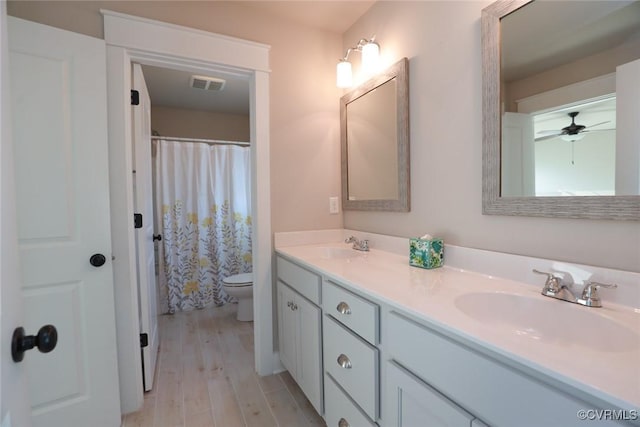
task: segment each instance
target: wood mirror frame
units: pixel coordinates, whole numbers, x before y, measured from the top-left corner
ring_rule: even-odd
[[[483,215],[494,215],[533,216],[561,218],[602,219],[623,220],[640,220],[640,196],[591,196],[569,197],[500,197],[501,180],[501,92],[501,41],[500,20],[510,13],[524,6],[534,0],[499,0],[482,10],[481,23],[482,28],[483,118],[483,172],[482,181]]]

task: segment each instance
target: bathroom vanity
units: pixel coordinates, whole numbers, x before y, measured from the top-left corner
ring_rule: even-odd
[[[376,249],[375,240],[370,252],[360,252],[343,243],[323,243],[277,246],[278,306],[281,360],[330,427],[446,425],[461,426],[583,426],[586,418],[598,425],[640,425],[638,414],[640,404],[640,314],[637,310],[608,302],[605,295],[602,308],[588,308],[540,296],[540,287],[448,266],[433,271],[409,267],[407,255]],[[638,273],[630,273],[631,287],[637,286]],[[401,248],[404,240],[408,251],[408,239],[397,239],[394,245]]]

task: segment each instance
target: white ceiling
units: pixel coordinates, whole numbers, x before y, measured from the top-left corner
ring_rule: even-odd
[[[190,88],[191,76],[195,73],[143,65],[143,72],[153,106],[159,106],[208,111],[223,113],[249,115],[249,80],[231,74],[223,73],[207,74],[197,73],[197,75],[226,79],[225,87],[220,91],[212,91]]]
[[[143,71],[151,99],[152,105],[188,109],[192,109],[234,114],[249,115],[249,83],[246,79],[230,74],[218,73],[210,76],[227,80],[223,90],[218,92],[193,89],[189,84],[192,73],[149,66],[143,66]],[[342,34],[372,6],[375,1],[364,0],[360,1],[242,1],[243,6],[259,9],[263,14],[277,16],[307,26]]]

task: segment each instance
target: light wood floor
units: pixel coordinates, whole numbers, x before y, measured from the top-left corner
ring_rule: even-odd
[[[145,395],[143,409],[122,418],[124,427],[140,426],[159,427],[217,427],[254,426],[258,427],[281,426],[326,426],[323,421],[287,372],[260,378],[254,371],[253,322],[238,322],[235,318],[237,304],[229,304],[222,307],[160,316],[161,343],[154,389]]]

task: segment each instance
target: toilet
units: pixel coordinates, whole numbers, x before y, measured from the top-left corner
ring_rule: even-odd
[[[253,277],[252,273],[244,273],[242,274],[233,275],[223,279],[223,286],[226,293],[230,296],[235,297],[238,301],[237,321],[253,321]]]

